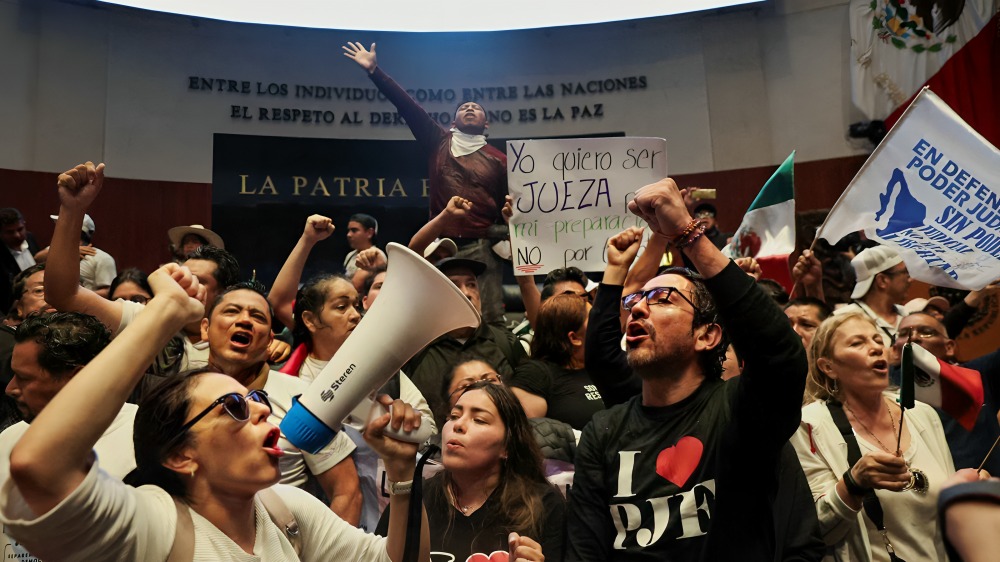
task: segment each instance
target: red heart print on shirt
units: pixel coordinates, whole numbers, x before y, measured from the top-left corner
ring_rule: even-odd
[[[466,562],[509,562],[509,553],[504,551],[494,551],[488,556],[482,553],[475,553],[469,556],[466,560]]]
[[[668,481],[682,488],[686,483],[700,462],[704,447],[700,440],[692,436],[684,436],[676,444],[661,451],[657,457],[656,464],[656,473]]]

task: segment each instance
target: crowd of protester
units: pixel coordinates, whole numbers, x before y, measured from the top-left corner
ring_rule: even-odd
[[[608,239],[605,271],[588,274],[573,267],[551,271],[539,286],[531,275],[518,277],[525,322],[505,316],[498,274],[511,265],[490,248],[503,240],[513,208],[496,171],[504,169],[504,156],[485,145],[486,114],[478,103],[462,103],[450,131],[430,119],[378,65],[374,50],[352,42],[344,50],[402,112],[429,160],[431,219],[407,243],[467,296],[484,321],[433,339],[348,417],[334,439],[315,454],[296,448],[277,428],[295,400],[345,345],[387,282],[395,283],[374,216],[355,214],[344,227],[351,249],[340,269],[303,280],[309,256],[338,230],[329,218],[311,214],[272,285],[240,279],[239,266],[219,235],[200,225],[176,227],[168,235],[175,260],[148,274],[126,266],[112,279],[92,278],[107,254],[93,247],[94,221],[86,214],[104,184],[104,166],[86,162],[58,176],[56,228],[48,248],[39,248],[17,209],[0,209],[1,294],[8,312],[0,332],[0,372],[7,387],[0,409],[0,512],[6,551],[21,560],[594,560],[988,560],[995,555],[1000,458],[988,454],[1000,431],[1000,356],[995,352],[963,362],[981,376],[985,403],[970,431],[948,413],[919,402],[904,412],[897,398],[903,345],[919,345],[945,363],[959,363],[958,333],[995,297],[996,285],[960,297],[907,300],[911,277],[897,252],[858,237],[801,251],[792,265],[793,288],[763,278],[756,260],[724,256],[714,209],[668,179],[636,189],[629,208],[649,229],[630,228]],[[422,444],[399,441],[385,431],[424,426],[433,436]],[[392,408],[388,415],[367,416],[372,399]],[[395,344],[384,340],[365,353],[387,353]],[[854,279],[847,292],[826,290],[833,285]]]

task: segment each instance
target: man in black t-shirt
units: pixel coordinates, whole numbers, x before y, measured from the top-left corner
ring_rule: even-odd
[[[650,228],[678,244],[704,278],[681,271],[656,277],[622,303],[630,312],[626,329],[627,361],[642,381],[641,395],[596,416],[583,432],[575,462],[576,472],[567,520],[567,560],[773,560],[775,547],[772,501],[776,491],[780,450],[798,426],[807,365],[802,343],[775,304],[693,224],[681,192],[670,179],[640,189],[629,209],[647,221]],[[608,248],[609,269],[598,292],[621,292],[625,273],[609,275],[615,263],[632,259],[639,241],[614,238]],[[742,376],[725,382],[719,378],[728,337],[746,364]],[[619,338],[616,322],[592,322],[592,329],[608,330],[607,340]]]

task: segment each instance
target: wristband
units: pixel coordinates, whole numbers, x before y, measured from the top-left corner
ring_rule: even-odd
[[[398,482],[388,481],[388,491],[390,496],[409,495],[411,492],[413,484],[413,480]]]
[[[684,229],[676,236],[670,242],[676,245],[676,244],[683,241],[695,231],[701,223],[703,222],[697,219],[692,219]]]
[[[854,479],[851,473],[850,467],[843,475],[845,486],[849,494],[853,496],[860,497],[866,496],[870,489],[862,486]]]
[[[675,244],[678,249],[682,249],[692,244],[705,234],[706,228],[705,224],[701,224],[695,229],[694,233],[685,239],[679,241]]]

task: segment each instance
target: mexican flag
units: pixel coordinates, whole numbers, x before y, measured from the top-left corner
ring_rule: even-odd
[[[795,209],[793,176],[794,150],[779,167],[765,184],[745,215],[730,244],[723,251],[732,258],[745,257],[755,257],[760,264],[763,271],[763,277],[777,281],[788,291],[793,287],[787,258],[795,249]]]
[[[901,381],[900,402],[905,407],[912,407],[912,399],[919,400],[942,410],[952,417],[967,430],[972,430],[984,401],[984,391],[980,372],[942,361],[921,346],[908,343],[904,348],[901,367]]]
[[[994,144],[1000,144],[1000,106],[996,103],[1000,90],[1000,0],[921,1],[907,0],[850,0],[852,98],[855,104],[869,119],[883,120],[891,128],[923,85],[929,86],[968,123]]]

